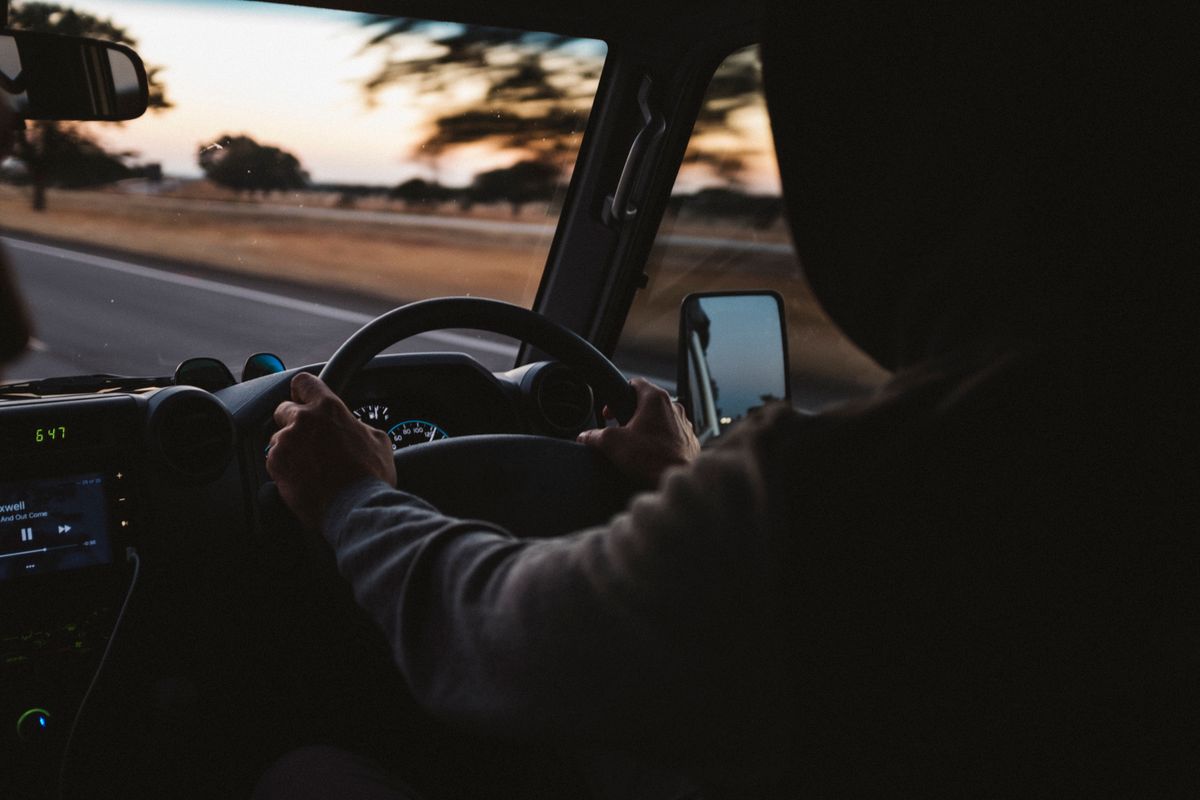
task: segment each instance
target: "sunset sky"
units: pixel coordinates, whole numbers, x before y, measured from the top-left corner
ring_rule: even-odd
[[[414,174],[407,156],[424,137],[429,115],[402,87],[384,91],[374,109],[366,105],[360,83],[378,66],[378,54],[359,54],[367,35],[357,15],[334,11],[236,1],[200,0],[167,3],[160,0],[80,0],[74,7],[111,18],[136,38],[138,52],[146,63],[162,66],[161,78],[173,107],[120,126],[100,126],[104,140],[114,148],[137,150],[142,161],[160,161],[168,174],[197,174],[196,147],[225,133],[247,133],[260,142],[274,144],[295,153],[317,181],[392,183]]]
[[[462,185],[480,170],[509,165],[521,155],[480,146],[456,150],[437,161],[413,159],[413,152],[428,135],[434,115],[447,111],[449,98],[421,98],[405,86],[394,86],[379,93],[373,106],[367,104],[361,85],[381,65],[382,51],[361,52],[370,32],[362,27],[360,16],[346,12],[234,0],[79,0],[63,3],[114,21],[137,40],[137,50],[147,64],[161,66],[160,78],[174,107],[122,125],[97,125],[95,129],[110,149],[135,151],[140,162],[160,162],[168,175],[197,176],[196,148],[224,134],[246,133],[262,143],[276,145],[297,155],[315,182],[394,184],[411,177],[435,177],[444,183]],[[749,164],[748,188],[761,191],[773,189],[773,162]],[[748,113],[743,126],[757,138],[766,134],[765,114]],[[458,101],[470,101],[483,87],[463,86]],[[580,48],[602,59],[604,45],[597,42]],[[694,171],[688,183],[704,184],[703,171]],[[410,40],[406,46],[420,48],[423,43]]]

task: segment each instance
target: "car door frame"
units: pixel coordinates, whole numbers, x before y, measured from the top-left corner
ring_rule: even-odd
[[[707,37],[690,41],[683,47],[666,35],[661,38],[644,34],[624,40],[607,42],[610,50],[533,308],[584,337],[611,356],[637,291],[646,285],[645,267],[698,114],[715,70],[733,52],[757,41],[758,25],[748,23],[738,26],[715,26]],[[644,124],[637,93],[648,76],[652,85],[650,100],[667,123],[659,147],[641,162],[635,174],[627,177],[636,188],[630,199],[638,212],[630,218],[608,222],[604,212],[606,200],[615,192],[631,146]],[[523,347],[517,363],[532,361],[540,356],[533,348]]]

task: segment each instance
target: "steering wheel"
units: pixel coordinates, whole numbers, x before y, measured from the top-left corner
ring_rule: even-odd
[[[522,536],[553,536],[597,524],[624,508],[636,487],[595,450],[571,441],[529,435],[483,435],[449,439],[395,451],[398,487],[430,501],[445,514],[493,521]],[[636,406],[636,394],[622,373],[596,348],[576,334],[530,310],[498,301],[479,298],[454,297],[420,301],[388,311],[353,334],[332,356],[318,377],[342,398],[354,377],[373,357],[395,343],[422,333],[447,328],[480,330],[504,335],[527,342],[577,370],[620,423],[628,422]]]

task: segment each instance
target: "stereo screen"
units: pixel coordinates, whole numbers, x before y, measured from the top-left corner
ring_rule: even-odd
[[[94,473],[42,480],[0,484],[0,583],[20,576],[45,574],[111,563],[113,559],[110,532],[110,510],[102,473]]]

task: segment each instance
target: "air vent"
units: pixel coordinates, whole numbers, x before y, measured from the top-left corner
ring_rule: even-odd
[[[535,396],[538,407],[545,421],[555,430],[566,433],[576,432],[584,427],[591,418],[593,407],[593,395],[590,386],[565,367],[557,366],[546,370],[539,377],[535,390]]]
[[[215,480],[228,464],[233,452],[233,425],[228,413],[222,404],[208,392],[192,388],[178,387],[161,391],[151,401],[149,432],[151,449],[171,472],[185,481],[197,483]]]

